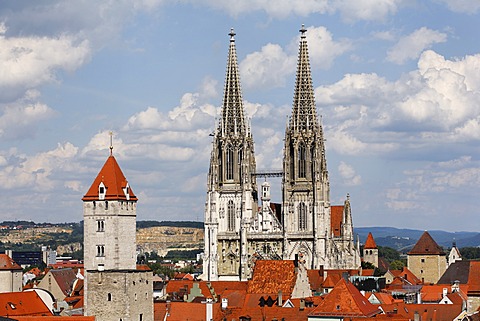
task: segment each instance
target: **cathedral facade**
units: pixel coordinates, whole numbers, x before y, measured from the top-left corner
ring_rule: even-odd
[[[256,259],[303,259],[309,269],[318,269],[322,266],[327,269],[357,269],[360,265],[359,247],[354,241],[352,220],[349,199],[341,206],[331,206],[329,197],[330,191],[322,127],[317,116],[305,31],[302,26],[292,113],[286,128],[282,177],[282,204],[270,203],[270,186],[268,182],[262,183],[259,193],[256,181],[257,177],[253,139],[250,127],[245,118],[233,29],[231,33],[221,118],[214,133],[207,187],[207,196],[205,210],[205,243],[203,278],[207,280],[246,280],[250,278]]]

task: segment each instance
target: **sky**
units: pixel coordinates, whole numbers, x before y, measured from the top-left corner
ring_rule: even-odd
[[[387,226],[425,230],[479,231],[480,139],[480,0],[474,0],[291,0],[129,0],[35,0],[27,1],[5,0],[0,2],[0,190],[2,202],[0,220],[32,220],[36,222],[79,222],[83,216],[81,200],[109,155],[110,135],[113,131],[113,153],[138,198],[137,220],[203,220],[213,130],[220,111],[228,52],[230,28],[234,28],[244,103],[252,129],[258,170],[281,168],[285,127],[291,112],[301,25],[305,24],[317,107],[324,129],[332,204],[341,205],[349,194],[355,227]],[[273,202],[281,202],[281,180],[271,177]]]

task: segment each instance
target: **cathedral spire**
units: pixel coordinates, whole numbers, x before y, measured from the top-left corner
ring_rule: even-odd
[[[301,35],[298,59],[297,71],[292,115],[290,121],[290,128],[295,131],[312,130],[317,126],[317,118],[314,93],[310,67],[307,42],[305,33],[307,31],[303,24],[300,30]]]
[[[222,113],[222,118],[220,124],[220,132],[221,136],[228,136],[232,135],[237,136],[246,134],[246,127],[244,115],[243,101],[242,97],[240,81],[235,44],[235,33],[233,27],[229,33],[230,39],[230,43],[227,66],[224,93]]]

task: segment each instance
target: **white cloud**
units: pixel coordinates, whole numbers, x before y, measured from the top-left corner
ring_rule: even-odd
[[[240,62],[240,73],[242,77],[242,82],[246,88],[260,87],[267,88],[284,87],[287,77],[295,73],[297,62],[298,49],[300,36],[296,36],[288,46],[288,50],[284,50],[280,45],[270,43],[262,47],[261,51],[252,53],[247,55],[244,60]],[[352,49],[351,41],[345,39],[337,41],[334,41],[331,33],[324,27],[308,27],[306,33],[309,49],[309,56],[312,67],[327,69],[331,67],[335,58]]]
[[[410,34],[400,39],[387,53],[387,60],[397,64],[402,64],[409,60],[418,58],[423,50],[430,48],[434,43],[441,43],[447,41],[447,35],[443,33],[424,27],[416,30]]]
[[[401,148],[414,150],[428,145],[430,147],[448,143],[454,150],[463,147],[454,143],[480,140],[480,116],[480,78],[480,55],[467,56],[461,59],[448,60],[429,49],[420,56],[418,63],[418,69],[402,76],[393,82],[374,74],[347,74],[338,82],[328,86],[323,86],[316,89],[317,104],[327,110],[325,120],[328,146],[343,154],[358,154],[364,151],[386,154]]]
[[[437,2],[445,4],[451,11],[460,13],[464,13],[472,15],[476,14],[480,9],[480,1],[476,0],[457,0],[453,1],[449,0],[434,0]]]
[[[32,137],[35,135],[37,124],[42,121],[51,118],[55,113],[51,108],[44,104],[35,101],[37,97],[38,91],[30,90],[24,95],[26,96],[15,103],[11,103],[6,105],[1,108],[3,112],[0,116],[0,137],[4,139],[20,139],[28,137]]]
[[[242,82],[246,88],[260,86],[266,88],[281,87],[285,85],[286,80],[286,76],[292,73],[295,69],[296,60],[294,56],[288,56],[280,46],[275,44],[268,44],[263,46],[260,52],[255,52],[247,55],[245,59],[240,64],[240,73],[242,77]]]
[[[74,172],[78,174],[80,171],[78,166],[72,161],[77,154],[78,148],[70,143],[59,144],[56,149],[30,156],[19,154],[15,149],[1,156],[9,161],[0,170],[1,189],[17,189],[27,187],[37,191],[50,191],[59,186],[64,186],[63,177],[58,173],[67,172]]]
[[[218,9],[223,10],[234,16],[256,11],[263,11],[268,15],[275,18],[282,19],[292,15],[301,16],[306,16],[314,14],[333,14],[338,12],[344,20],[351,23],[359,20],[374,21],[384,21],[387,17],[396,13],[399,6],[402,2],[401,0],[368,0],[364,1],[346,0],[337,1],[319,0],[292,1],[288,0],[248,0],[232,2],[228,2],[216,0],[205,0],[206,4]]]
[[[79,40],[74,37],[65,35],[52,38],[32,36],[30,37],[8,37],[0,34],[0,100],[9,101],[18,98],[27,90],[55,80],[55,74],[57,70],[62,70],[73,71],[86,62],[90,56],[90,50],[88,40]]]
[[[360,185],[361,183],[361,176],[356,174],[354,168],[350,165],[342,161],[339,165],[338,168],[339,173],[342,178],[343,178],[344,182],[347,186],[353,186]]]

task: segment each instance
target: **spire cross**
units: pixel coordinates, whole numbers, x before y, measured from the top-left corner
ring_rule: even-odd
[[[231,28],[231,30],[229,34],[230,38],[230,41],[233,42],[235,41],[234,36],[237,34],[235,33],[233,28]]]
[[[109,132],[110,138],[110,156],[112,156],[113,152],[113,132],[111,131]]]
[[[307,30],[306,31],[305,26],[306,25],[302,24],[302,28],[299,30],[301,33],[301,38],[305,38],[306,37],[305,34]]]

